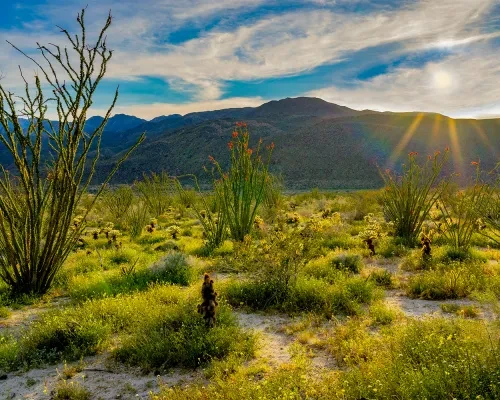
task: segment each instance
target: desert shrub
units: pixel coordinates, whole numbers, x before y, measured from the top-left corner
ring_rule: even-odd
[[[410,249],[402,243],[398,238],[388,238],[390,237],[382,239],[377,249],[377,254],[385,258],[398,257],[403,257],[407,255]]]
[[[446,313],[457,314],[455,315],[461,316],[465,318],[476,318],[479,314],[479,310],[477,307],[470,305],[464,305],[444,303],[440,305],[442,311]]]
[[[498,341],[491,341],[491,332],[480,323],[463,320],[453,321],[433,318],[425,320],[415,320],[401,326],[391,325],[383,334],[381,339],[374,338],[365,345],[367,352],[361,360],[356,360],[349,370],[340,377],[338,391],[342,391],[343,398],[365,398],[384,399],[388,398],[411,399],[471,398],[494,399],[500,394],[499,381],[500,373],[498,359],[500,352]],[[358,346],[357,341],[349,341],[350,346]],[[373,345],[374,341],[385,345],[379,346]]]
[[[130,237],[134,239],[140,236],[143,231],[145,226],[150,220],[148,212],[148,207],[142,202],[138,202],[137,204],[131,205],[124,216],[124,224],[129,233]]]
[[[368,274],[368,279],[374,283],[375,285],[383,287],[389,289],[393,287],[392,276],[392,274],[388,271],[384,269],[378,269],[371,271],[369,275]]]
[[[128,363],[141,366],[145,369],[154,368],[168,368],[175,365],[195,366],[208,362],[212,359],[224,357],[232,352],[241,353],[247,356],[252,352],[253,340],[239,329],[230,310],[222,301],[219,305],[215,328],[207,332],[202,316],[196,312],[196,305],[200,299],[199,290],[183,289],[173,286],[150,285],[148,291],[127,296],[88,301],[74,308],[49,312],[25,329],[19,338],[0,336],[0,368],[7,370],[33,366],[46,362],[55,362],[75,360],[87,355],[91,355],[104,349],[111,335],[118,335],[120,343],[113,354],[118,358]]]
[[[490,341],[491,336],[498,337],[498,327],[485,325],[475,321],[451,321],[433,318],[429,320],[416,320],[400,326],[393,324],[381,328],[381,334],[371,335],[369,325],[352,319],[336,329],[329,347],[341,366],[347,364],[350,368],[311,375],[306,356],[294,357],[291,363],[268,372],[263,379],[261,370],[240,367],[228,377],[222,373],[210,384],[197,384],[186,387],[163,387],[161,393],[153,400],[166,399],[172,400],[197,399],[201,397],[232,399],[244,398],[253,400],[262,399],[388,399],[392,398],[404,400],[443,399],[451,398],[493,400],[500,396],[499,380],[500,374],[498,361],[500,354],[498,341]]]
[[[436,267],[432,270],[424,272],[410,278],[407,284],[406,292],[410,297],[433,300],[462,298],[468,296],[474,291],[485,287],[486,283],[484,274],[481,267],[474,263],[470,264],[452,263],[447,265],[441,264]]]
[[[332,266],[337,269],[346,270],[352,273],[356,274],[360,272],[363,266],[362,261],[360,255],[356,254],[349,254],[343,253],[345,254],[340,254],[336,256],[332,259]]]
[[[163,387],[160,393],[154,397],[154,400],[195,400],[205,397],[209,398],[232,399],[260,400],[265,399],[281,399],[324,398],[318,395],[326,392],[307,375],[309,364],[306,356],[294,354],[293,362],[282,368],[275,368],[262,379],[262,370],[238,369],[228,377],[228,369],[225,365],[209,385],[191,385],[187,387],[176,386],[172,387]]]
[[[442,156],[439,152],[435,153],[434,157],[430,157],[425,164],[419,165],[416,160],[417,153],[411,152],[409,156],[408,163],[403,165],[401,177],[389,170],[384,171],[379,170],[381,176],[384,181],[385,187],[382,196],[382,206],[385,216],[394,223],[395,235],[403,240],[406,245],[413,245],[417,244],[422,225],[426,219],[432,207],[448,185],[449,179],[440,178],[441,171],[449,156],[449,152],[447,149]]]
[[[347,233],[340,233],[327,237],[323,240],[322,245],[327,248],[335,250],[336,249],[341,249],[346,250],[358,247],[360,242]]]
[[[340,279],[344,278],[347,272],[343,269],[338,269],[333,266],[332,259],[336,257],[337,253],[329,253],[324,256],[312,259],[307,265],[305,265],[301,272],[302,276],[311,277],[323,280],[329,283],[334,283]]]
[[[11,313],[9,309],[7,307],[3,306],[0,305],[0,319],[4,318],[8,318],[9,317]]]
[[[269,178],[265,182],[264,191],[264,195],[262,203],[263,215],[265,219],[271,222],[275,220],[279,212],[283,208],[284,202],[283,191],[284,185],[282,176],[273,175],[269,174]]]
[[[371,304],[369,310],[369,315],[372,320],[372,325],[387,325],[392,323],[400,314],[395,310],[381,301]]]
[[[151,269],[151,272],[154,277],[160,279],[161,281],[173,283],[173,284],[188,285],[193,277],[193,273],[185,254],[178,252],[171,252],[154,265]]]
[[[440,230],[441,234],[445,237],[450,245],[457,251],[461,250],[466,251],[470,246],[473,234],[478,230],[478,210],[484,209],[489,199],[490,191],[490,187],[487,183],[481,182],[479,166],[477,167],[475,181],[468,187],[462,190],[455,187],[451,188],[449,187],[441,193],[439,201],[436,203],[442,214]]]
[[[70,382],[63,380],[58,383],[55,388],[55,392],[52,398],[54,400],[89,400],[93,397],[90,391],[77,382]]]
[[[147,206],[149,211],[153,216],[158,217],[166,212],[172,204],[175,188],[172,180],[165,171],[158,174],[153,172],[150,177],[144,173],[143,180],[134,182],[134,186]]]
[[[78,319],[72,318],[70,313],[62,311],[47,314],[41,319],[34,322],[19,342],[19,349],[16,362],[18,367],[23,365],[30,366],[37,365],[44,362],[54,363],[62,360],[73,361],[85,356],[93,355],[102,349],[111,330],[109,325],[91,315],[87,316],[80,315]]]
[[[101,201],[106,211],[110,214],[114,221],[120,220],[127,212],[133,203],[134,201],[134,193],[132,189],[129,185],[121,185],[114,189],[110,189],[103,193]]]
[[[252,338],[242,333],[228,307],[221,303],[218,308],[217,321],[215,328],[208,329],[200,315],[196,311],[196,306],[192,302],[184,305],[172,307],[161,313],[151,313],[129,336],[125,338],[121,346],[114,351],[114,357],[120,361],[139,366],[146,371],[167,369],[174,366],[180,366],[193,368],[209,362],[215,359],[220,359],[234,352],[240,352],[247,356],[252,355],[253,343]]]
[[[275,309],[287,312],[299,313],[305,311],[318,312],[330,317],[335,314],[350,315],[356,315],[362,313],[361,304],[371,302],[377,295],[374,291],[373,284],[359,277],[350,277],[344,276],[343,279],[338,279],[335,284],[330,284],[322,280],[311,278],[299,278],[296,283],[284,295],[271,282],[261,281],[234,281],[225,287],[224,292],[229,303],[235,306],[245,305],[254,309],[262,310],[267,309]]]

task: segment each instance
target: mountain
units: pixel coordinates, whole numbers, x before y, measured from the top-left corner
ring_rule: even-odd
[[[117,114],[108,119],[105,129],[106,132],[121,132],[129,130],[135,128],[140,125],[146,122],[146,120],[132,116],[124,114]],[[95,130],[101,123],[104,118],[100,116],[95,116],[90,118],[86,121],[85,128],[89,131]]]
[[[144,172],[165,170],[174,176],[193,173],[203,179],[202,166],[208,164],[208,155],[212,155],[224,165],[228,162],[227,143],[237,120],[244,120],[247,124],[254,144],[261,136],[265,143],[275,142],[271,170],[284,176],[286,187],[301,189],[316,187],[328,189],[343,188],[372,188],[382,186],[377,167],[399,169],[410,151],[417,151],[423,159],[438,150],[442,151],[447,147],[453,149],[446,172],[459,172],[465,177],[471,176],[470,161],[480,159],[485,168],[493,167],[500,159],[500,119],[485,120],[455,119],[432,113],[381,113],[368,110],[358,111],[326,102],[320,99],[298,98],[270,102],[250,110],[234,109],[207,115],[214,118],[199,122],[183,120],[185,126],[178,128],[168,128],[149,137],[130,157],[121,167],[115,178],[115,182],[130,182],[141,177]],[[108,172],[118,156],[101,165],[101,173]]]
[[[358,111],[315,98],[302,97],[272,101],[255,108],[239,108],[162,116],[146,121],[130,116],[118,115],[111,118],[103,136],[101,151],[102,155],[96,176],[96,183],[102,180],[127,148],[133,144],[142,132],[146,132],[146,139],[123,164],[114,178],[115,183],[131,182],[142,177],[143,173],[166,171],[172,175],[195,174],[202,180],[207,178],[201,168],[208,163],[208,155],[214,156],[225,168],[229,161],[227,145],[237,121],[246,121],[250,133],[252,146],[262,137],[264,144],[275,143],[271,166],[272,171],[283,175],[286,186],[291,189],[306,189],[316,187],[326,189],[349,188],[374,188],[382,185],[377,168],[400,168],[410,151],[417,151],[422,160],[437,151],[449,146],[452,152],[446,172],[460,172],[463,178],[472,175],[471,161],[480,159],[485,168],[493,167],[500,159],[500,119],[481,120],[465,119],[454,119],[435,113],[405,113]],[[93,127],[102,120],[95,116],[87,121],[87,126]],[[5,167],[2,149],[0,149],[0,161]]]

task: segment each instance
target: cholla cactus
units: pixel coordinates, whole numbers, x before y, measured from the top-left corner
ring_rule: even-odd
[[[113,230],[115,229],[108,231],[107,237],[114,242],[116,242],[117,238],[117,237],[121,236],[121,232],[118,230]]]
[[[176,225],[173,225],[169,227],[168,230],[169,236],[170,234],[173,240],[177,239],[177,236],[181,234],[181,229],[180,227]]]
[[[78,230],[81,226],[84,220],[84,216],[81,215],[77,215],[73,220],[71,228],[74,230]]]
[[[261,229],[264,224],[264,220],[259,216],[257,215],[254,220],[254,228],[257,229]]]
[[[91,230],[90,233],[94,240],[97,240],[99,237],[100,232],[101,234],[101,230],[96,228],[96,229]]]
[[[329,208],[327,208],[322,211],[321,216],[324,219],[329,218],[333,213],[331,209]]]
[[[383,232],[382,224],[376,219],[372,213],[368,213],[364,218],[365,222],[367,223],[367,227],[361,232],[357,235],[365,242],[369,250],[371,255],[376,255],[375,249],[375,245],[374,241],[378,239],[382,236]]]
[[[300,217],[298,213],[295,213],[291,214],[287,214],[286,217],[286,223],[289,224],[293,224],[297,225],[300,221]]]

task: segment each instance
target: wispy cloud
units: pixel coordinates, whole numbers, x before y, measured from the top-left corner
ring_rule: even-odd
[[[420,0],[388,3],[375,0],[358,0],[354,2],[345,0],[270,1],[258,0],[144,0],[137,9],[135,0],[104,0],[88,9],[89,30],[94,33],[111,7],[115,16],[109,42],[116,52],[107,77],[122,80],[137,80],[147,76],[160,78],[168,82],[170,89],[186,93],[194,107],[231,103],[227,98],[227,82],[250,81],[299,75],[309,73],[319,67],[343,62],[351,70],[361,67],[347,63],[358,53],[370,49],[374,59],[385,63],[402,55],[415,55],[430,51],[443,51],[442,59],[423,62],[418,65],[399,65],[374,78],[350,81],[348,85],[328,86],[310,93],[356,108],[409,109],[433,110],[454,114],[483,107],[494,107],[499,98],[496,89],[485,90],[499,80],[494,58],[499,52],[494,40],[499,37],[497,0]],[[0,30],[0,36],[8,38],[23,48],[33,48],[34,41],[51,42],[62,40],[53,24],[74,25],[66,16],[75,14],[79,4],[74,0],[62,2],[57,1],[40,9],[41,18],[22,30]],[[11,49],[0,43],[0,70],[9,76],[9,85],[16,86],[17,64],[27,64]],[[199,30],[194,36],[179,44],[170,44],[169,35],[175,32],[195,28]],[[444,71],[453,84],[435,83],[437,71]],[[385,50],[391,45],[390,54],[377,54],[377,49]],[[227,24],[232,19],[239,21],[238,25]],[[366,7],[366,12],[355,11]]]

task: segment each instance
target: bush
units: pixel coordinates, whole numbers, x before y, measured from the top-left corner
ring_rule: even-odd
[[[362,268],[362,264],[361,257],[357,254],[341,254],[333,258],[332,262],[332,266],[337,269],[346,270],[350,272],[355,274],[360,272]]]
[[[310,278],[299,278],[297,282],[284,296],[279,292],[279,288],[274,287],[272,282],[260,281],[232,282],[226,286],[224,292],[230,304],[236,306],[245,305],[257,310],[276,309],[281,311],[298,313],[304,311],[320,312],[329,317],[335,314],[350,315],[356,315],[361,313],[361,304],[370,303],[377,295],[374,290],[373,284],[359,277],[349,277],[345,276],[333,285],[321,280]]]
[[[136,327],[130,336],[125,339],[120,348],[116,349],[113,354],[116,359],[132,365],[137,365],[146,371],[167,369],[176,366],[194,368],[207,363],[215,359],[220,359],[234,352],[241,352],[246,358],[253,353],[253,340],[238,328],[235,320],[227,306],[220,304],[217,311],[217,322],[214,328],[208,330],[200,315],[196,311],[196,305],[190,302],[181,306],[175,306],[158,313],[150,313],[140,326]]]
[[[375,285],[383,287],[389,289],[393,288],[392,275],[390,272],[384,269],[376,269],[378,270],[371,271],[368,277],[368,280],[372,281]]]
[[[390,324],[397,318],[400,313],[386,305],[385,303],[381,302],[376,302],[370,306],[369,313],[374,325],[386,325]]]
[[[410,152],[408,163],[403,165],[402,175],[398,176],[389,170],[384,171],[379,170],[381,176],[384,181],[385,187],[382,197],[382,205],[385,217],[394,223],[395,233],[406,245],[412,246],[417,244],[422,226],[433,206],[448,184],[448,179],[440,178],[441,171],[449,156],[448,149],[441,157],[438,152],[421,166],[416,162],[416,152]],[[434,186],[438,182],[437,188]]]
[[[408,282],[406,290],[407,295],[411,297],[431,300],[454,299],[467,297],[475,290],[480,289],[485,287],[486,283],[485,277],[481,267],[476,264],[461,264],[453,263],[449,265],[439,265],[434,269],[412,277]]]
[[[92,398],[92,394],[85,388],[78,383],[74,382],[67,382],[65,379],[57,384],[54,396],[51,398],[54,400],[89,400]]]
[[[192,271],[185,254],[177,252],[170,253],[152,267],[151,270],[152,275],[163,281],[186,286],[188,285],[193,277]]]

